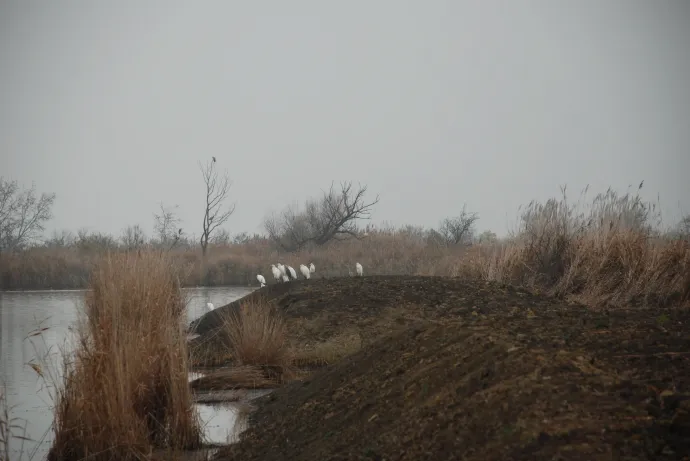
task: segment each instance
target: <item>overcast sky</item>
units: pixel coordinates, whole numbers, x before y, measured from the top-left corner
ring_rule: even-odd
[[[0,5],[0,175],[57,194],[51,229],[88,229],[117,233],[127,225],[139,223],[150,233],[158,201],[179,205],[186,231],[199,234],[205,192],[197,162],[215,156],[233,179],[232,197],[238,207],[226,227],[231,233],[260,231],[265,214],[319,193],[335,179],[367,183],[371,194],[382,198],[373,215],[375,222],[432,226],[466,206],[480,214],[479,230],[491,229],[502,235],[514,222],[518,205],[556,195],[563,183],[575,194],[589,183],[596,192],[611,186],[621,191],[645,179],[644,197],[661,200],[668,221],[690,209],[690,1],[601,0],[541,1],[384,0],[330,1],[190,1],[152,0],[101,1],[5,0]]]

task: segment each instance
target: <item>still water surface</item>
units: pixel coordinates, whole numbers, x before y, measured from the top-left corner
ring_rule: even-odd
[[[76,320],[83,301],[85,290],[64,290],[56,291],[0,292],[0,383],[11,411],[10,416],[17,419],[17,423],[26,428],[26,436],[33,441],[12,440],[10,447],[12,459],[44,459],[52,441],[52,411],[54,390],[52,384],[55,379],[59,382],[63,350],[70,350],[70,330]],[[206,312],[206,303],[210,302],[219,307],[247,295],[256,288],[247,287],[216,287],[212,288],[190,288],[184,290],[188,300],[188,322]],[[48,376],[42,378],[28,363],[41,363],[41,371]],[[42,329],[39,335],[29,336],[38,329]]]

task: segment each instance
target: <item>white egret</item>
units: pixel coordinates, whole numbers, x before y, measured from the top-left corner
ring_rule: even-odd
[[[266,281],[262,274],[257,274],[257,280],[259,281],[260,285],[260,287],[264,287],[266,285]]]
[[[309,269],[311,273],[314,273],[315,271],[315,266],[313,262],[311,263],[310,264]]]
[[[286,269],[284,265],[282,263],[278,263],[277,266],[283,276],[287,275],[286,273]]]
[[[295,269],[288,265],[286,267],[289,272],[291,279],[296,279],[297,277],[297,275]]]
[[[210,311],[214,310],[214,305],[212,303],[208,302],[206,305],[208,311]]]
[[[301,264],[299,268],[301,272],[305,279],[309,279],[311,273],[309,268],[303,264]]]
[[[361,264],[357,262],[356,265],[356,270],[357,276],[362,276],[363,274],[363,268]]]
[[[271,266],[271,270],[274,278],[276,281],[280,281],[281,279],[281,271],[277,268],[275,264],[272,264]]]

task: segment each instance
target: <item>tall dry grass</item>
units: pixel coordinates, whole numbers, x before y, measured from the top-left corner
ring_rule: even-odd
[[[489,247],[481,246],[474,249],[472,255],[463,262],[461,272],[467,276],[518,284],[592,305],[665,304],[684,304],[690,301],[690,243],[687,239],[664,236],[655,231],[658,215],[653,204],[643,202],[638,195],[626,194],[621,196],[610,190],[603,194],[599,194],[589,203],[570,203],[564,191],[562,198],[541,203],[533,202],[523,211],[516,234],[507,241]]]
[[[50,460],[82,460],[140,459],[157,447],[179,449],[199,447],[201,442],[201,432],[188,383],[186,336],[182,324],[185,303],[180,291],[175,268],[169,259],[152,253],[124,253],[104,256],[96,265],[92,274],[83,312],[76,333],[76,349],[65,365],[64,383],[57,395],[54,427],[55,439],[49,455]]]
[[[690,238],[658,233],[659,217],[653,204],[645,203],[637,193],[618,194],[610,190],[589,200],[585,192],[573,203],[566,194],[543,202],[533,202],[518,212],[517,227],[508,238],[467,247],[441,245],[431,233],[412,227],[372,231],[363,240],[351,239],[288,254],[278,251],[265,241],[256,240],[241,244],[211,246],[209,250],[207,284],[212,285],[257,285],[256,274],[261,272],[271,284],[270,265],[280,261],[296,267],[301,263],[315,262],[317,270],[315,277],[348,276],[354,269],[354,262],[361,262],[366,274],[458,276],[475,279],[494,280],[523,285],[560,296],[571,297],[587,303],[621,305],[632,302],[667,303],[683,303],[690,299],[688,265]],[[0,256],[0,278],[6,289],[54,288],[77,288],[85,286],[85,277],[97,256],[97,249],[61,248],[36,248],[20,254]],[[196,286],[200,281],[201,261],[198,248],[178,248],[169,253],[176,266],[185,269],[181,281],[184,286]]]
[[[290,253],[280,252],[264,241],[254,241],[242,244],[209,245],[206,284],[210,286],[237,285],[258,285],[255,274],[262,273],[271,284],[270,264],[280,261],[297,269],[301,263],[308,264],[312,261],[317,267],[316,277],[346,276],[353,271],[355,262],[361,262],[367,274],[383,274],[400,275],[413,274],[436,275],[453,275],[456,260],[467,252],[465,247],[446,247],[429,241],[420,229],[411,228],[373,232],[364,240],[352,239]],[[63,247],[59,248],[35,248],[16,254],[0,254],[0,285],[9,290],[36,289],[69,289],[86,288],[88,281],[88,276],[102,253],[95,248]],[[201,279],[201,256],[198,248],[176,248],[167,253],[180,269],[182,286],[197,286]]]
[[[233,367],[208,372],[202,377],[193,381],[191,385],[194,390],[210,390],[242,388],[260,388],[273,387],[294,377],[295,371],[293,367],[294,355],[289,339],[287,325],[277,308],[265,300],[260,298],[245,301],[237,309],[221,314],[222,326],[207,342],[200,344],[193,352],[193,363],[203,366],[217,365],[226,362],[228,354]]]
[[[282,317],[274,306],[262,300],[248,300],[240,305],[239,309],[224,316],[223,329],[227,334],[231,347],[233,357],[237,365],[280,366],[286,366],[290,363],[291,357],[289,351],[287,327]]]

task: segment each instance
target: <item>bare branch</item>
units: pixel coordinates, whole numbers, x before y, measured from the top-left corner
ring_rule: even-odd
[[[286,208],[280,216],[273,215],[264,219],[264,227],[270,239],[286,251],[292,251],[297,250],[309,244],[322,245],[332,241],[350,237],[362,238],[357,225],[358,220],[364,220],[369,219],[371,210],[379,201],[378,195],[372,202],[365,202],[364,197],[367,190],[366,186],[360,186],[355,191],[351,182],[343,182],[337,190],[332,182],[329,190],[318,200],[311,199],[306,202],[304,211],[300,211],[293,207]]]
[[[0,250],[11,250],[21,248],[38,240],[45,229],[45,223],[52,218],[52,208],[56,195],[43,193],[38,197],[33,183],[30,189],[20,191],[17,181],[6,181],[0,176]]]
[[[138,224],[136,225],[127,227],[123,232],[121,238],[122,245],[128,250],[134,250],[142,248],[146,242],[146,237],[144,232],[142,228]]]
[[[203,255],[206,255],[208,244],[215,230],[224,224],[234,212],[236,206],[233,202],[232,206],[224,207],[224,203],[228,197],[229,191],[232,184],[226,171],[220,176],[215,168],[217,164],[215,158],[204,166],[199,161],[199,165],[205,185],[206,193],[205,206],[202,227],[202,233],[200,237],[200,243]]]
[[[184,238],[183,229],[180,227],[181,221],[176,212],[178,205],[171,207],[166,207],[162,202],[159,203],[160,211],[159,213],[154,213],[154,232],[159,243],[163,245],[168,246],[170,250]]]
[[[447,244],[455,245],[461,243],[469,244],[474,234],[474,226],[479,217],[476,212],[466,212],[466,206],[463,206],[460,215],[451,218],[447,218],[443,220],[439,229],[439,233],[443,237]]]

